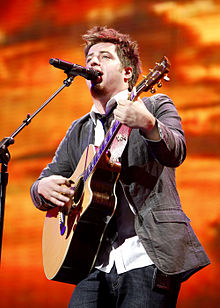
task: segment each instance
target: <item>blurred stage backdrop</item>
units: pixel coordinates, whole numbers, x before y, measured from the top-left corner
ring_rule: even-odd
[[[211,260],[212,264],[189,279],[182,287],[177,308],[217,307],[220,300],[220,263],[219,237],[220,233],[220,202],[219,198],[220,182],[220,0],[177,0],[170,1],[138,0],[82,1],[66,0],[10,0],[1,2],[0,19],[0,139],[11,134],[22,123],[28,113],[32,114],[63,82],[66,76],[63,72],[49,65],[49,59],[53,57],[84,65],[83,44],[81,37],[93,25],[106,25],[130,34],[132,38],[138,41],[143,65],[143,74],[147,73],[164,54],[171,61],[170,83],[164,85],[160,91],[167,94],[173,99],[182,118],[188,146],[188,157],[184,163],[177,171],[177,182],[184,210],[191,219],[193,228],[204,246]],[[42,169],[51,159],[56,148],[72,121],[89,111],[92,103],[85,81],[82,77],[77,77],[71,87],[64,89],[15,139],[15,144],[9,148],[11,159],[9,163],[9,182],[7,188],[1,268],[0,269],[0,308],[17,307],[54,307],[67,307],[74,286],[47,280],[43,273],[41,246],[42,231],[45,214],[34,208],[29,195],[30,185],[36,180]]]

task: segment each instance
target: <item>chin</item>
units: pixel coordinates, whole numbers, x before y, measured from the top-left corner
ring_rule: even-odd
[[[97,95],[99,94],[99,95],[103,94],[102,95],[106,92],[103,86],[99,83],[95,83],[91,85],[91,90],[90,88],[91,93],[93,93]]]

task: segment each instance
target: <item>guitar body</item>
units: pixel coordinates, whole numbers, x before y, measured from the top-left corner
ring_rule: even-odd
[[[49,210],[46,215],[43,233],[43,261],[45,274],[48,279],[64,282],[76,284],[88,275],[94,264],[100,247],[105,230],[110,220],[114,213],[116,206],[115,186],[120,173],[120,164],[112,165],[108,164],[108,156],[106,155],[101,157],[93,171],[84,183],[82,175],[84,171],[96,153],[96,149],[93,145],[89,145],[84,152],[75,171],[70,179],[72,183],[72,188],[75,192],[74,197],[71,203],[64,207],[56,207]]]

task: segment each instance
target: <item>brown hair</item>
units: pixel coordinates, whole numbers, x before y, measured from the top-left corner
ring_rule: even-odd
[[[131,79],[129,81],[129,89],[131,90],[136,83],[140,73],[141,73],[141,63],[138,50],[138,46],[136,42],[131,40],[129,35],[120,33],[116,30],[105,27],[96,26],[88,31],[85,35],[81,36],[86,43],[85,52],[86,57],[90,48],[94,45],[101,42],[108,42],[112,43],[116,45],[116,51],[123,68],[130,66],[133,70]]]

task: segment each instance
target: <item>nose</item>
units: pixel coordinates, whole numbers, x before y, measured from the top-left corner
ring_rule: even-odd
[[[100,65],[99,60],[97,56],[93,56],[91,60],[90,61],[90,66],[93,66],[91,67],[95,66]]]

